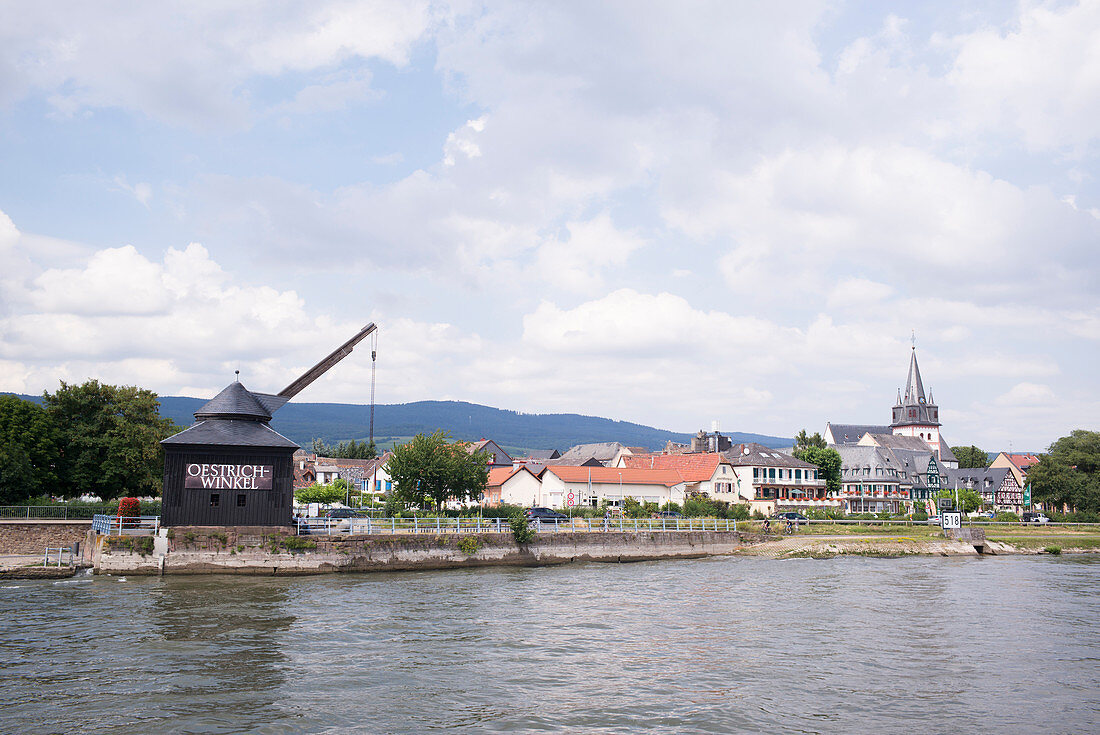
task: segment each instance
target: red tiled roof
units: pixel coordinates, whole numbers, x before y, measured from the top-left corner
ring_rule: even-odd
[[[546,472],[552,473],[565,482],[585,482],[589,480],[603,484],[620,482],[624,484],[661,485],[670,487],[684,482],[684,478],[675,469],[645,469],[554,465],[546,467]]]
[[[1032,454],[1008,454],[1007,457],[1011,463],[1021,470],[1025,469],[1039,462],[1039,457]]]
[[[486,487],[496,487],[501,485],[513,476],[521,472],[527,472],[537,478],[537,474],[531,471],[530,467],[524,466],[518,467],[500,467],[490,468],[489,475]]]
[[[678,472],[685,482],[694,483],[706,481],[713,477],[718,466],[723,459],[722,455],[717,453],[690,453],[673,455],[655,454],[636,456],[624,456],[623,460],[626,468],[662,470],[674,470]]]

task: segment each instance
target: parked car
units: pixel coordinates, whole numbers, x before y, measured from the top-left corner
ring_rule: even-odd
[[[803,515],[797,512],[782,512],[776,514],[774,517],[779,520],[785,521],[789,520],[798,525],[808,524],[808,519]]]
[[[538,521],[542,523],[558,523],[569,520],[568,516],[544,507],[533,507],[525,510],[525,517],[530,521]]]
[[[652,518],[670,518],[675,519],[683,517],[681,513],[674,511],[659,511],[653,514]]]
[[[357,518],[365,517],[362,513],[352,508],[338,508],[328,511],[325,515],[326,518],[334,519]]]
[[[1021,517],[1021,521],[1024,523],[1045,524],[1050,522],[1050,519],[1041,512],[1025,511]]]

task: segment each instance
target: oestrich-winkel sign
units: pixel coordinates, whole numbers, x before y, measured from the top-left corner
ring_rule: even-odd
[[[272,489],[273,465],[233,464],[205,464],[193,463],[187,465],[184,487],[200,489],[251,490],[268,490]]]

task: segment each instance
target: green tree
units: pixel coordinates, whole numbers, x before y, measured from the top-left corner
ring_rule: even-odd
[[[958,496],[958,503],[962,512],[969,513],[976,511],[982,506],[982,500],[980,495],[972,489],[961,487],[957,490]],[[953,488],[939,491],[935,497],[937,500],[941,498],[948,498],[954,500],[956,497],[956,490]]]
[[[826,481],[827,494],[834,495],[838,494],[841,488],[841,472],[842,462],[840,454],[835,449],[815,446],[811,446],[794,451],[793,456],[798,459],[813,464],[819,468],[821,475]]]
[[[44,393],[44,406],[60,432],[59,480],[62,493],[69,497],[90,492],[107,499],[128,495],[158,495],[161,489],[163,470],[163,452],[159,442],[179,430],[171,420],[160,417],[157,396],[151,391],[130,386],[113,386],[90,380],[80,385],[69,385],[63,382],[56,394]]]
[[[371,459],[377,456],[376,444],[373,440],[368,443],[364,441],[351,440],[340,442],[334,445],[326,445],[323,439],[317,438],[313,440],[313,451],[317,456],[348,459]]]
[[[15,504],[28,498],[57,492],[57,466],[59,459],[59,432],[53,420],[44,408],[34,403],[9,395],[0,396],[0,504]]]
[[[973,445],[966,447],[951,447],[951,451],[955,455],[959,462],[959,468],[976,468],[983,469],[988,467],[990,463],[987,452]]]
[[[466,443],[449,443],[449,433],[437,431],[429,435],[418,434],[410,442],[395,449],[387,464],[387,470],[393,481],[393,491],[399,501],[422,508],[431,507],[441,508],[445,502],[452,499],[462,501],[478,498],[483,493],[488,477],[488,453],[481,451],[473,453],[468,452]]]
[[[318,503],[325,505],[329,505],[345,500],[347,485],[340,486],[334,483],[330,485],[320,485],[316,484],[295,490],[295,498],[299,504]]]
[[[1040,457],[1039,463],[1029,468],[1027,478],[1032,485],[1033,499],[1054,505],[1058,509],[1065,504],[1076,511],[1100,512],[1100,432],[1081,430],[1074,430],[1070,435],[1059,439],[1049,447],[1049,453]]]
[[[794,446],[795,450],[799,450],[811,448],[819,448],[823,449],[828,446],[820,433],[816,432],[812,435],[808,435],[806,430],[802,429],[796,437]]]

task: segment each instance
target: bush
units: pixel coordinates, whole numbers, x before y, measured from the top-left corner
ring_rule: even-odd
[[[1011,523],[1019,522],[1020,518],[1017,514],[1010,512],[1005,512],[1003,511],[996,514],[993,520],[997,522],[1013,522]]]
[[[734,504],[729,507],[727,517],[739,521],[747,521],[750,517],[750,506],[747,504]]]
[[[523,513],[524,509],[519,506],[502,503],[493,507],[488,507],[481,509],[479,515],[486,518],[510,518],[515,515]]]
[[[765,514],[758,509],[752,512],[752,519],[757,520],[762,520],[766,518]]]
[[[517,543],[522,545],[528,543],[534,539],[535,535],[534,531],[530,528],[526,518],[523,514],[518,514],[511,517],[510,523],[514,538]]]
[[[147,556],[153,552],[154,544],[154,539],[150,535],[145,537],[139,537],[134,539],[133,548],[136,552],[142,556]]]
[[[921,511],[920,512],[916,512],[912,514],[912,521],[928,521],[928,513]]]
[[[118,518],[122,520],[121,526],[137,526],[137,520],[141,513],[141,505],[139,499],[132,497],[125,497],[120,500],[118,507]]]
[[[683,515],[689,517],[711,517],[726,518],[730,504],[725,501],[715,500],[699,496],[695,496],[687,499],[683,506]]]
[[[389,493],[386,497],[384,504],[384,513],[386,517],[393,518],[399,517],[399,513],[404,509],[404,504],[399,501],[394,493]]]
[[[317,545],[314,541],[296,536],[285,536],[273,543],[273,547],[276,547],[280,542],[283,547],[292,552],[316,549]]]
[[[476,536],[467,536],[460,540],[457,545],[459,550],[468,555],[471,555],[477,552],[480,547],[480,543]]]
[[[1057,546],[1049,546],[1044,548],[1045,552],[1052,555],[1061,555],[1061,547]]]

